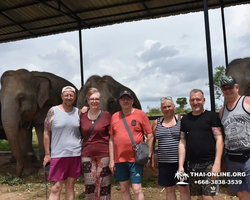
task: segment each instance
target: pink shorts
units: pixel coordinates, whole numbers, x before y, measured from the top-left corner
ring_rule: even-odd
[[[49,173],[48,180],[51,181],[60,181],[65,180],[70,177],[71,178],[79,178],[81,175],[81,156],[77,157],[71,157],[53,158],[51,160]]]

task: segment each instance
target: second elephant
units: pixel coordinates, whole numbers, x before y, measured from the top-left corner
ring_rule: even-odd
[[[77,101],[77,106],[78,108],[82,108],[83,106],[87,106],[86,98],[86,94],[89,88],[93,87],[98,89],[101,95],[101,101],[100,108],[105,111],[109,111],[111,115],[120,110],[121,110],[118,99],[119,97],[120,92],[124,90],[129,90],[131,91],[134,98],[134,105],[132,105],[136,108],[141,109],[141,105],[137,97],[134,92],[127,87],[123,85],[115,80],[110,76],[106,75],[106,76],[101,77],[97,75],[92,75],[94,76],[89,77],[84,86],[80,89]]]

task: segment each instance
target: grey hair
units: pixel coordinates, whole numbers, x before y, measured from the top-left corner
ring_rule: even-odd
[[[166,98],[162,98],[161,101],[161,106],[163,102],[167,101],[171,102],[171,104],[175,106],[173,99],[170,97],[164,97]]]
[[[202,95],[203,97],[204,95],[204,94],[202,90],[200,89],[193,89],[190,91],[190,95],[192,93],[196,93],[200,92]]]

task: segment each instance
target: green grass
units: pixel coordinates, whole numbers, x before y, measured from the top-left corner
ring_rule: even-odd
[[[33,129],[32,143],[34,151],[39,151],[39,147],[38,140],[35,130]],[[9,144],[10,143],[6,140],[0,140],[0,151],[11,151]]]
[[[11,150],[9,144],[10,143],[6,140],[0,140],[0,151],[10,151]]]
[[[39,147],[37,134],[36,133],[34,128],[32,132],[33,132],[32,141],[32,143],[34,151],[39,151]]]
[[[143,177],[142,182],[143,187],[148,187],[146,188],[151,187],[152,187],[158,184],[158,182],[157,178],[153,178],[149,176],[145,176],[147,177]]]
[[[7,173],[7,176],[4,176],[0,175],[0,182],[1,184],[5,184],[10,186],[19,185],[25,184],[25,180],[14,176],[14,175]]]

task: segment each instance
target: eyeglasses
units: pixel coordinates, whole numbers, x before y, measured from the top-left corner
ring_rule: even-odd
[[[228,87],[222,87],[221,89],[222,91],[231,90],[235,87],[234,86],[230,86]]]
[[[133,99],[131,98],[120,98],[121,101],[131,101]]]
[[[91,99],[87,99],[92,102],[96,101],[100,101],[100,98],[89,98]]]
[[[166,100],[172,100],[172,97],[168,96],[167,97],[163,97],[159,100],[161,101]]]

